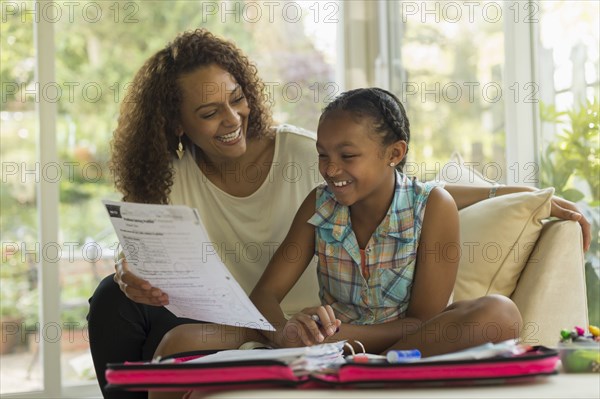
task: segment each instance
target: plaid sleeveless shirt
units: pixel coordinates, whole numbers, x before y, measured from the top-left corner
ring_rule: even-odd
[[[375,231],[364,250],[364,265],[361,265],[361,253],[351,224],[349,208],[337,202],[334,195],[325,183],[318,186],[316,194],[316,213],[307,221],[315,227],[315,253],[318,258],[317,274],[320,288],[319,295],[323,305],[328,304],[332,306],[338,318],[344,322],[355,324],[378,324],[404,317],[409,303],[416,262],[417,251],[427,199],[432,189],[441,184],[433,182],[423,183],[397,172],[394,196],[387,214]]]

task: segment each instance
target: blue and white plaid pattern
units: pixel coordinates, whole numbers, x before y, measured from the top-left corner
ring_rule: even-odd
[[[432,189],[440,184],[432,182],[422,183],[396,172],[396,182],[395,193],[388,213],[376,230],[365,248],[365,262],[369,271],[367,280],[361,273],[361,259],[359,247],[351,224],[349,208],[337,202],[334,195],[325,183],[317,187],[316,213],[307,221],[315,226],[316,237],[315,252],[318,257],[318,274],[321,302],[332,306],[338,318],[344,322],[355,324],[376,324],[404,317],[409,303],[416,261],[417,250],[427,199]]]

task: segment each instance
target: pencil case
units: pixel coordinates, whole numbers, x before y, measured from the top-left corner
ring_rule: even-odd
[[[316,373],[298,377],[286,363],[275,360],[262,360],[209,363],[187,363],[188,360],[214,352],[187,354],[175,358],[166,363],[130,363],[108,364],[106,373],[107,389],[142,390],[194,390],[209,391],[274,388],[316,389],[331,388],[395,388],[405,386],[495,384],[518,382],[555,374],[559,358],[558,351],[541,346],[537,346],[525,353],[506,357],[494,357],[485,359],[403,363],[398,364],[382,363],[347,363],[342,365],[334,373]]]

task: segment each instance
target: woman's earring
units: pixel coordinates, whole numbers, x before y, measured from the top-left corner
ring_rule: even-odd
[[[181,136],[179,136],[179,139],[178,148],[176,151],[177,155],[180,160],[182,159],[184,154],[184,150],[181,139]]]
[[[394,162],[390,162],[389,166],[391,167],[395,167],[395,163]]]

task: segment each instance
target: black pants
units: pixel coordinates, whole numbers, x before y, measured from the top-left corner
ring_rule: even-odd
[[[104,397],[118,399],[148,398],[146,392],[105,391],[106,382],[105,373],[107,363],[121,363],[127,361],[150,360],[164,335],[173,328],[181,324],[198,323],[198,321],[184,318],[178,318],[164,307],[150,306],[136,303],[127,298],[113,280],[112,274],[100,282],[89,302],[90,308],[88,316],[88,322],[90,346],[97,378]]]

